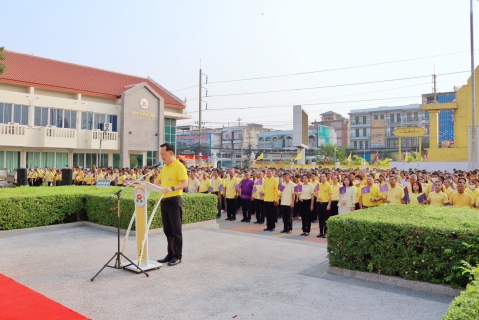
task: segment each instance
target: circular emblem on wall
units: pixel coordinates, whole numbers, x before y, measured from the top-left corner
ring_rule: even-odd
[[[144,98],[143,97],[140,101],[140,107],[144,109],[148,108],[148,100]]]

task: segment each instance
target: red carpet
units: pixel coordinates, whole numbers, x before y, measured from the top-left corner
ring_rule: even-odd
[[[17,282],[12,279],[0,274],[0,320],[27,319],[34,319],[38,320],[43,319],[68,319],[83,320],[87,318],[72,310],[40,294]]]

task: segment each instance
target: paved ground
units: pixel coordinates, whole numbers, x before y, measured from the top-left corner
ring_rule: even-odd
[[[326,273],[328,265],[326,247],[321,243],[292,240],[294,236],[280,237],[206,228],[190,229],[184,232],[184,259],[180,265],[150,272],[150,278],[123,270],[106,269],[93,283],[89,280],[112,255],[116,247],[116,236],[110,232],[87,227],[72,227],[13,234],[0,232],[0,246],[2,254],[0,261],[0,272],[62,304],[94,319],[233,319],[281,319],[292,318],[315,319],[440,319],[452,298],[332,275]],[[150,237],[150,255],[156,259],[165,256],[166,239],[161,233]],[[128,242],[127,256],[134,257],[134,239]]]

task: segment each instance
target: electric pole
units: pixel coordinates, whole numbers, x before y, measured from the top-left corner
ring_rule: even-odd
[[[433,74],[433,85],[434,85],[433,87],[434,99],[433,103],[437,103],[437,97],[436,82],[437,75],[435,74]]]
[[[203,90],[202,83],[202,78],[203,72],[202,74],[202,70],[200,67],[199,74],[199,122],[198,120],[199,126],[199,145],[198,143],[199,148],[199,152],[200,166],[202,166],[202,117],[202,88]],[[207,74],[206,76],[206,84],[207,82]]]

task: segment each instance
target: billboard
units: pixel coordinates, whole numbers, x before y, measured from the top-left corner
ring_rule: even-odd
[[[324,145],[331,143],[332,143],[330,135],[331,129],[330,127],[321,125],[318,125],[318,147]]]
[[[199,154],[199,135],[194,133],[177,133],[176,149],[178,154],[194,154],[192,153]],[[203,154],[211,154],[211,133],[205,133],[201,135],[201,142],[202,150],[201,150]]]
[[[294,105],[293,108],[293,147],[299,147],[308,148],[308,139],[309,135],[308,132],[308,128],[309,122],[308,115],[304,109],[299,105]]]
[[[383,148],[387,145],[385,143],[386,137],[386,130],[385,121],[384,119],[381,119],[377,120],[371,120],[371,148]]]

